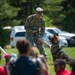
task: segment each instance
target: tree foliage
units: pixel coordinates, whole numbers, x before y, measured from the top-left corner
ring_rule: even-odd
[[[44,6],[45,10],[46,14],[47,12],[47,16],[51,18],[52,22],[52,24],[57,26],[61,26],[63,29],[64,30],[71,32],[75,32],[75,28],[74,30],[75,26],[75,14],[74,16],[75,12],[75,5],[74,7],[75,0],[46,0],[48,1],[44,0],[46,1],[44,2],[45,4],[45,8]]]
[[[33,13],[34,13],[36,7],[43,5],[40,3],[43,3],[44,0],[7,0],[10,5],[16,8],[17,6],[19,9],[17,18],[21,20],[21,23],[19,24],[24,24],[25,22],[25,20],[27,17],[28,16]]]
[[[17,21],[18,24],[20,22],[18,21],[15,19],[14,19],[17,15],[17,13],[18,9],[11,6],[5,1],[7,0],[0,0],[0,45],[3,46],[6,44],[8,40],[7,39],[8,37],[7,32],[6,33],[3,29],[4,26],[10,25],[11,26],[12,25],[13,26],[15,22],[15,26]],[[6,37],[7,37],[7,38],[6,38]]]
[[[64,30],[71,31],[71,32],[75,32],[75,28],[74,30],[75,24],[75,14],[74,16],[75,12],[75,7],[74,5],[75,1],[73,0],[0,0],[0,45],[4,46],[3,45],[3,40],[4,42],[8,40],[8,39],[5,38],[7,34],[8,33],[10,32],[8,31],[4,31],[2,28],[5,26],[11,26],[20,25],[24,25],[25,21],[28,15],[29,16],[31,14],[35,13],[36,6],[37,7],[41,7],[45,10],[44,11],[45,16],[44,17],[46,21],[46,26],[50,26],[52,24],[58,26],[62,26]],[[4,35],[5,33],[6,35]]]
[[[61,23],[63,26],[64,30],[70,31],[71,32],[75,32],[75,28],[74,30],[75,26],[75,0],[68,0],[64,1],[61,5],[63,6],[63,10],[60,12],[65,15],[65,17],[63,21]]]

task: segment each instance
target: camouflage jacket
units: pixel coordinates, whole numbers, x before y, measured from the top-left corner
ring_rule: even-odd
[[[37,34],[36,32],[37,36],[43,37],[45,30],[45,20],[42,18],[37,19],[35,15],[35,14],[29,16],[28,17],[25,23],[25,26],[24,26],[27,34],[32,35],[33,35],[32,30],[37,30]]]

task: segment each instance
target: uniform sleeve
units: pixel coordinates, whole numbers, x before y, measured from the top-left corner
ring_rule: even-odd
[[[43,20],[42,23],[41,28],[40,35],[41,39],[44,35],[45,31],[45,20]]]
[[[24,27],[26,31],[31,31],[30,26],[29,18],[31,17],[28,17],[25,22],[25,23]]]

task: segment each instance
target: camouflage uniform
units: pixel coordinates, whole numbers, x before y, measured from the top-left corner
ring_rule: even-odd
[[[28,17],[25,23],[26,37],[31,43],[33,46],[34,44],[35,43],[41,54],[44,54],[42,55],[46,56],[44,49],[41,42],[39,42],[39,38],[42,38],[44,34],[45,30],[45,20],[42,18],[37,19],[35,15],[37,14],[35,14],[28,16]],[[33,34],[32,31],[33,30],[37,30],[37,33]]]
[[[72,58],[67,55],[62,49],[61,45],[58,43],[56,44],[52,44],[51,49],[51,53],[53,57],[53,61],[55,61],[55,60],[60,58],[65,59],[68,63]]]

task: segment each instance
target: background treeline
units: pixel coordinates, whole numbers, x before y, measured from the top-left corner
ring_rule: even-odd
[[[75,26],[75,7],[74,3],[75,5],[75,0],[0,0],[0,45],[3,46],[8,43],[9,37],[10,29],[9,31],[7,30],[5,30],[1,29],[5,26],[11,26],[20,25],[24,25],[26,19],[28,15],[35,13],[35,8],[38,7],[42,7],[44,10],[44,17],[46,21],[46,26],[50,26],[52,25],[57,26],[61,28],[63,29],[61,30],[65,30],[71,32],[75,32],[75,28],[74,30]]]

